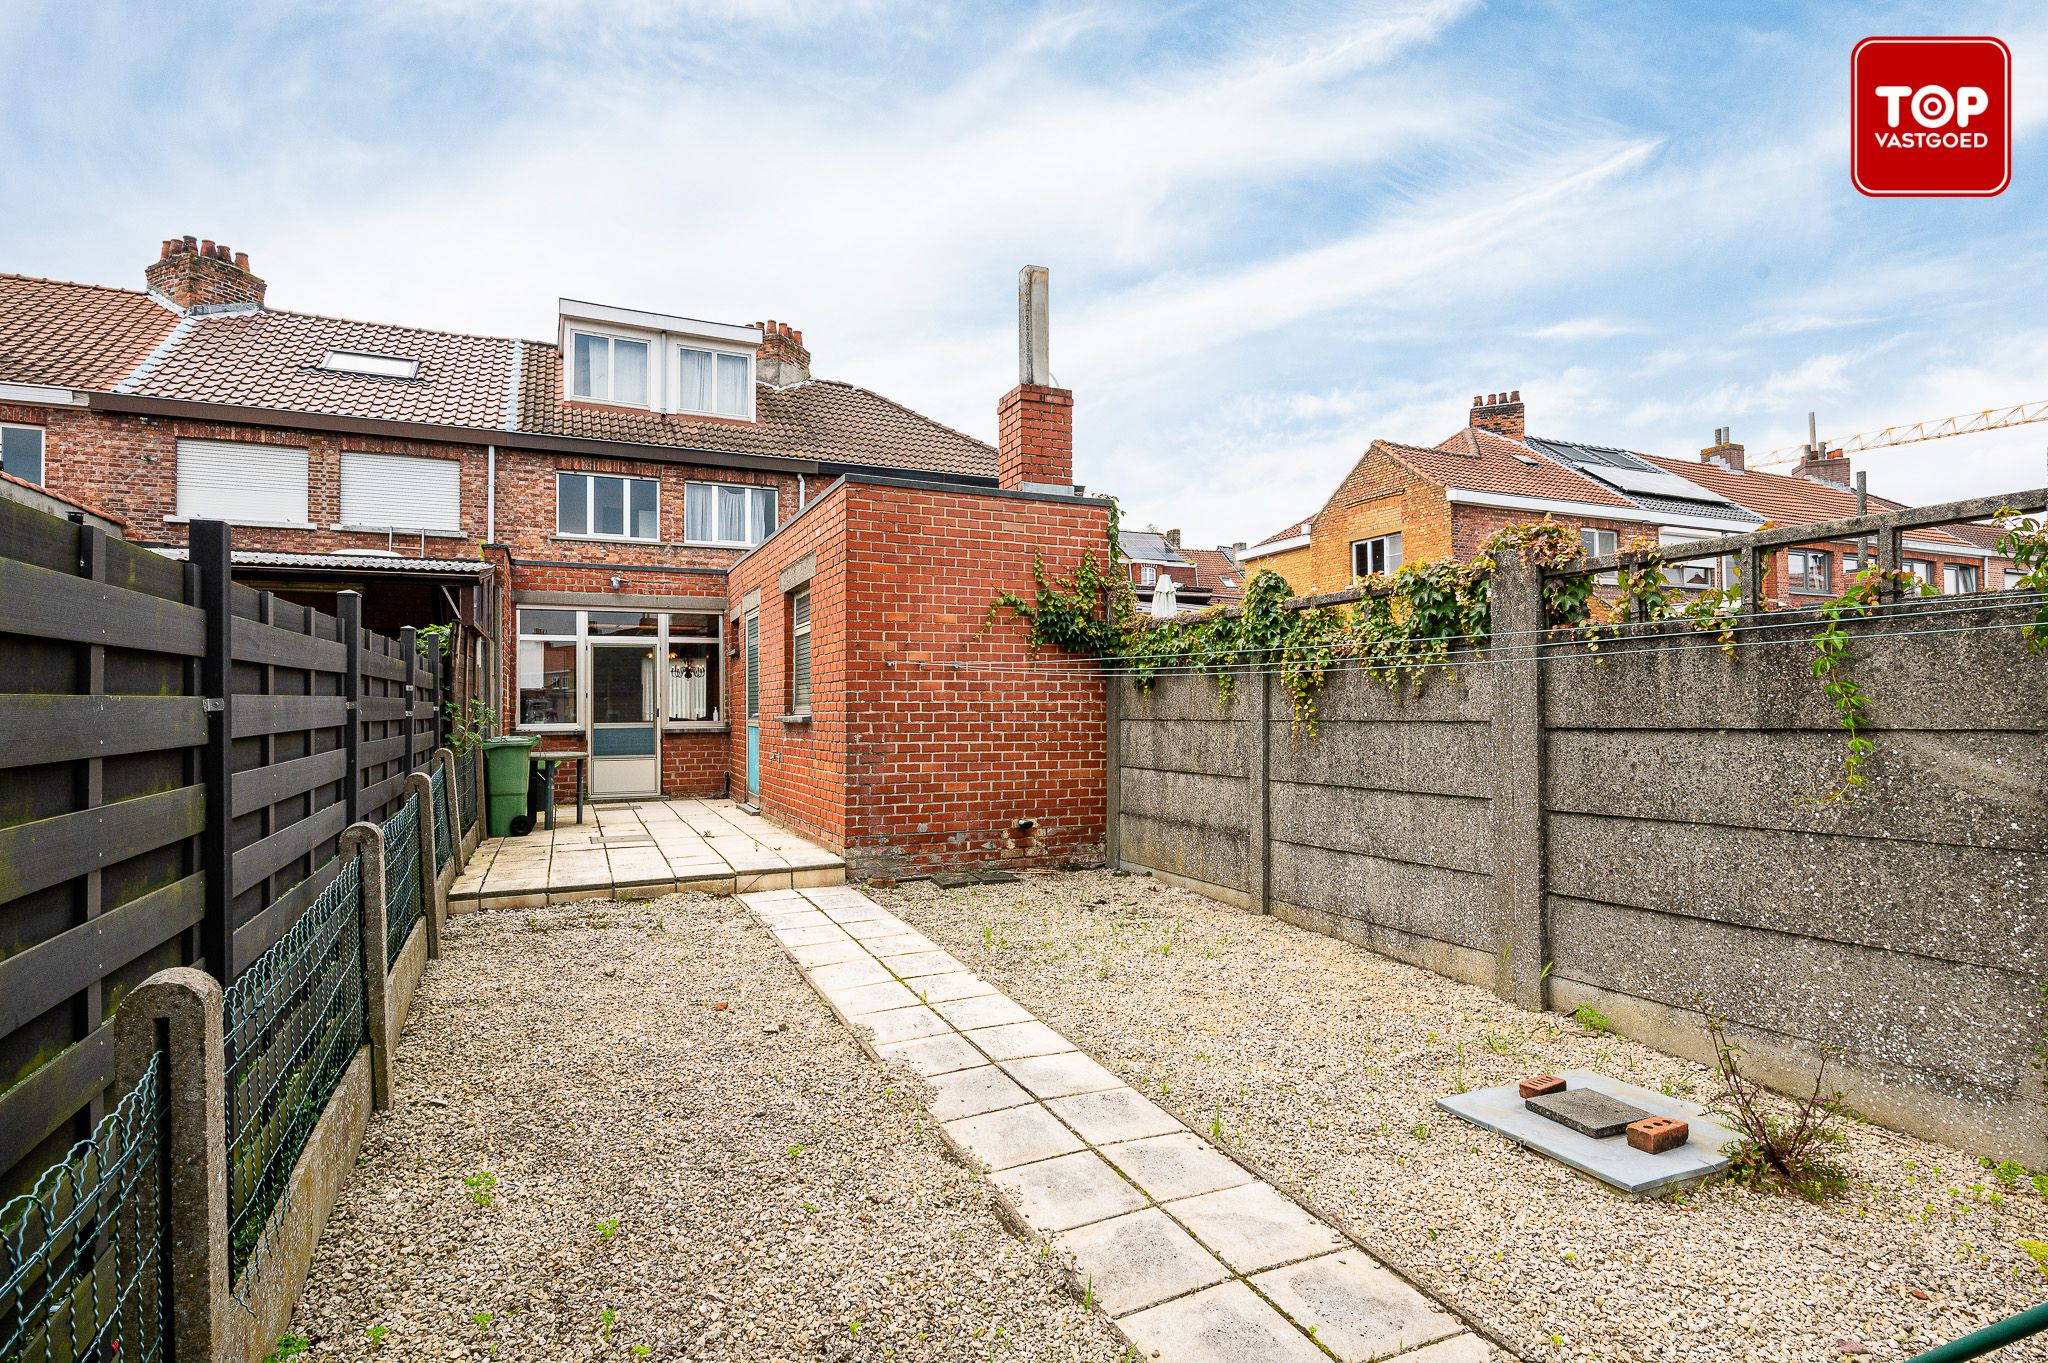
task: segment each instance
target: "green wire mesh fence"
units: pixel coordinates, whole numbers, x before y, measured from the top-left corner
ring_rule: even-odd
[[[478,814],[477,795],[477,753],[473,751],[456,757],[457,788],[462,821],[461,826],[464,832],[476,823]]]
[[[293,1168],[347,1066],[366,1037],[361,920],[361,857],[353,856],[297,923],[225,991],[224,1014],[231,1274],[237,1281],[257,1254],[264,1230],[285,1193]]]
[[[435,864],[437,872],[447,866],[453,859],[452,825],[451,808],[444,770],[437,764],[430,775],[430,787],[433,800],[433,815],[435,850]]]
[[[167,1303],[164,1294],[163,1156],[164,1116],[160,1055],[89,1137],[43,1175],[33,1189],[0,1208],[0,1359],[23,1363],[151,1363],[165,1356]]]
[[[417,797],[409,797],[396,815],[383,824],[387,927],[387,961],[395,962],[413,928],[422,916],[424,903],[419,861]]]

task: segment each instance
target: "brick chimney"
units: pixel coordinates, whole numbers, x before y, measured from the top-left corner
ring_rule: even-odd
[[[784,388],[807,382],[810,377],[810,352],[803,346],[803,332],[772,320],[754,324],[763,331],[763,339],[757,353],[757,380],[773,387]]]
[[[1485,429],[1518,439],[1525,435],[1524,406],[1518,390],[1485,395],[1484,400],[1475,394],[1468,422],[1469,426]]]
[[[231,305],[264,305],[266,282],[251,273],[247,252],[233,252],[224,244],[187,236],[163,241],[159,260],[148,265],[145,274],[148,290],[185,311]]]
[[[1851,460],[1846,456],[1830,454],[1826,444],[1817,447],[1807,446],[1796,469],[1798,473],[1846,489],[1853,486]]]
[[[1073,412],[1072,392],[1049,385],[1048,269],[1026,265],[1018,276],[1019,338],[1019,383],[999,401],[999,485],[1005,489],[1073,494]]]
[[[1745,471],[1744,446],[1730,440],[1730,428],[1715,428],[1715,443],[1700,452],[1701,462],[1718,462],[1735,471]]]
[[[1181,531],[1176,528],[1167,530],[1164,534],[1164,539],[1169,546],[1176,550],[1181,549]]]

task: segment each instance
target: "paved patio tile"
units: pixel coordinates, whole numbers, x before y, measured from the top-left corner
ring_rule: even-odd
[[[1328,1357],[1281,1315],[1240,1282],[1229,1282],[1122,1318],[1118,1324],[1142,1353],[1163,1363],[1318,1363],[1328,1363]]]
[[[841,925],[844,931],[859,940],[868,941],[899,935],[910,930],[893,916],[884,915],[880,918],[843,921]]]
[[[928,1008],[918,1006],[863,1015],[855,1025],[867,1028],[872,1034],[876,1045],[951,1033],[948,1024]]]
[[[889,969],[898,976],[907,979],[960,972],[963,967],[954,957],[944,951],[930,951],[890,957],[886,962]]]
[[[1032,1103],[1031,1096],[994,1065],[984,1065],[976,1068],[946,1073],[929,1079],[936,1095],[927,1106],[931,1116],[939,1122]]]
[[[870,950],[877,956],[883,958],[937,950],[937,945],[929,939],[915,932],[905,932],[885,937],[866,939]]]
[[[1039,1098],[1053,1098],[1120,1087],[1123,1081],[1094,1061],[1077,1051],[1059,1054],[1003,1062],[1003,1068],[1024,1087]]]
[[[1065,1037],[1043,1023],[1033,1020],[968,1031],[964,1035],[992,1059],[999,1061],[1069,1052],[1077,1050]]]
[[[939,1002],[934,1007],[951,1024],[964,1030],[991,1027],[1034,1020],[1028,1011],[1008,998],[992,992],[984,995]]]
[[[1454,1317],[1434,1308],[1419,1292],[1357,1251],[1345,1251],[1261,1273],[1250,1279],[1254,1286],[1302,1326],[1316,1326],[1316,1339],[1347,1363],[1375,1358],[1459,1333],[1463,1327]]]
[[[770,930],[786,930],[799,927],[837,927],[816,910],[806,909],[773,909],[757,910],[756,915]]]
[[[816,988],[827,993],[848,988],[889,982],[893,978],[885,966],[871,958],[859,958],[813,967],[810,972],[812,982]]]
[[[1070,1257],[1077,1280],[1107,1314],[1117,1317],[1222,1281],[1230,1276],[1228,1270],[1164,1213],[1148,1208],[1055,1235],[1053,1244]]]
[[[921,1074],[928,1076],[974,1067],[983,1063],[983,1056],[957,1035],[944,1035],[877,1046],[877,1052],[886,1058],[903,1061]]]
[[[993,1171],[1031,1163],[1084,1149],[1082,1141],[1037,1103],[951,1120],[942,1125],[947,1134],[985,1167]]]
[[[862,986],[827,994],[827,998],[848,1018],[857,1019],[867,1014],[912,1006],[920,1001],[901,983],[891,983]]]
[[[1253,1176],[1196,1134],[1186,1131],[1105,1146],[1100,1152],[1144,1191],[1160,1202],[1222,1190],[1251,1182]]]
[[[1127,1087],[1112,1089],[1050,1100],[1046,1106],[1087,1140],[1098,1146],[1173,1133],[1184,1129],[1180,1122]]]
[[[1490,1348],[1484,1340],[1470,1333],[1461,1333],[1418,1350],[1400,1356],[1400,1363],[1489,1363],[1493,1356]]]
[[[933,1005],[973,997],[997,995],[995,987],[971,973],[960,971],[937,975],[917,977],[915,987],[920,996]]]
[[[850,940],[842,930],[834,925],[800,927],[774,930],[777,939],[784,947],[814,945],[825,942],[844,942]]]
[[[1165,1208],[1232,1268],[1245,1274],[1343,1248],[1345,1243],[1337,1233],[1261,1181],[1170,1203]]]
[[[1144,1198],[1094,1153],[1085,1151],[993,1173],[990,1178],[1007,1193],[1025,1222],[1040,1232],[1061,1231],[1143,1207]]]
[[[851,960],[870,959],[859,944],[849,940],[784,948],[787,952],[800,966],[809,967]]]
[[[742,901],[751,909],[813,909],[817,907],[796,891],[765,891],[741,896]]]
[[[840,906],[830,903],[818,905],[819,911],[835,922],[844,923],[871,921],[891,921],[893,916],[877,906],[870,904]]]

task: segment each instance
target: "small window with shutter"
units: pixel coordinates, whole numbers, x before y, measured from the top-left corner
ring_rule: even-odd
[[[810,589],[807,584],[788,593],[789,645],[789,708],[792,715],[809,715],[812,707],[812,645]]]
[[[308,526],[308,457],[305,448],[235,442],[190,439],[177,441],[176,513],[179,518],[220,520],[245,524],[294,526]]]
[[[341,523],[351,529],[459,532],[459,462],[454,460],[383,454],[348,452],[341,454],[340,483]]]

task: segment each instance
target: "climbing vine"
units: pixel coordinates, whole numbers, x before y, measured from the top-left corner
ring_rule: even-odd
[[[1875,745],[1863,736],[1869,699],[1860,684],[1844,671],[1851,658],[1850,637],[1843,624],[1848,619],[1868,617],[1882,602],[1889,589],[1931,596],[1935,589],[1908,571],[1871,568],[1857,573],[1843,592],[1819,608],[1822,626],[1813,638],[1815,653],[1811,666],[1812,675],[1821,682],[1823,693],[1836,709],[1838,721],[1847,738],[1841,781],[1823,797],[1802,797],[1802,804],[1840,801],[1866,782],[1862,770]]]
[[[2023,517],[2008,508],[2000,511],[1996,518],[2005,530],[1997,544],[1998,550],[2013,562],[2019,573],[2017,581],[2007,585],[2040,597],[2033,621],[2022,629],[2023,636],[2032,652],[2048,652],[2048,523],[2039,517]]]

